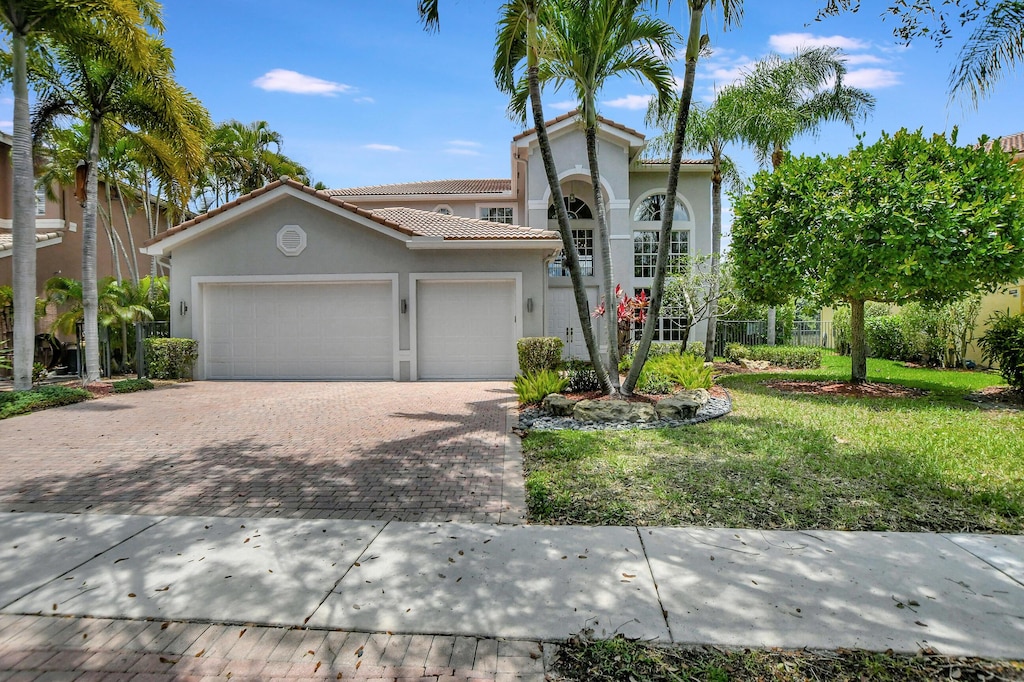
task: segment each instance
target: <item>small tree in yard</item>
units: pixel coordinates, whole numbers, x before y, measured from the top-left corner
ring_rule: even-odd
[[[955,130],[951,141],[940,135],[930,137],[904,129],[867,147],[862,140],[846,157],[793,157],[778,174],[758,173],[749,191],[735,198],[731,253],[740,289],[753,301],[776,305],[796,296],[810,296],[824,306],[846,301],[851,309],[851,382],[865,382],[864,303],[870,301],[901,304],[912,301],[944,303],[981,289],[993,290],[1000,284],[1024,276],[1024,173],[998,145],[957,147]]]
[[[680,335],[683,340],[681,350],[686,350],[690,331],[694,326],[705,320],[714,325],[719,317],[728,317],[735,309],[736,298],[733,294],[733,281],[730,267],[723,268],[710,256],[696,256],[687,259],[685,263],[675,268],[666,281],[665,288],[665,307],[684,312],[686,321],[686,328]],[[713,349],[705,352],[713,353]]]

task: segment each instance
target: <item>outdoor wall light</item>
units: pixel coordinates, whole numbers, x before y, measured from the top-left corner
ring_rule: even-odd
[[[188,306],[184,300],[183,300],[181,301],[180,302],[179,309],[179,313],[182,317],[183,316],[187,313],[188,309]]]
[[[526,302],[526,311],[532,313],[534,308],[533,300],[532,298],[528,298]]]
[[[407,299],[402,298],[400,302],[400,310],[401,314],[406,314],[408,311],[408,304]]]

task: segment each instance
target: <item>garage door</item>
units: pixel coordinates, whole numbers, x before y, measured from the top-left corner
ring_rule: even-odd
[[[420,379],[510,379],[516,374],[517,362],[515,343],[517,338],[515,286],[513,281],[419,281],[417,285],[417,371]]]
[[[204,334],[203,338],[206,378],[214,379],[393,379],[392,303],[390,282],[307,282],[301,283],[236,284],[204,285]]]

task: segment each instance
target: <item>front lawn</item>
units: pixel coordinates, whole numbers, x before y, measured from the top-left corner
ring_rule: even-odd
[[[1024,532],[1024,412],[979,409],[963,398],[967,393],[1002,382],[996,374],[912,369],[885,360],[869,360],[869,380],[892,382],[930,392],[915,398],[851,398],[783,393],[763,384],[770,379],[844,380],[849,378],[849,358],[832,356],[816,371],[733,375],[720,380],[733,396],[734,414],[703,425],[671,429],[612,432],[531,432],[524,441],[527,496],[530,520],[538,523],[616,525],[702,525],[723,527],[856,530]]]
[[[27,391],[16,392],[12,391],[0,392],[0,419],[43,409],[80,402],[91,397],[90,393],[83,389],[52,385],[40,387]]]

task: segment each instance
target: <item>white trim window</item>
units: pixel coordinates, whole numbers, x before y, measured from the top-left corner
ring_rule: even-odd
[[[662,209],[667,199],[667,194],[663,193],[655,193],[644,198],[637,206],[634,212],[633,220],[637,222],[662,222]],[[677,198],[674,206],[673,215],[673,221],[689,221],[690,217],[686,208],[682,201]]]
[[[433,212],[444,215],[452,215],[453,212],[450,206],[446,204],[438,204],[433,210]]]
[[[634,250],[634,277],[640,279],[650,279],[654,277],[658,252],[659,232],[654,230],[637,230],[633,232]],[[671,234],[670,249],[669,273],[678,272],[685,267],[685,259],[689,251],[689,230],[673,230]]]
[[[37,217],[41,216],[45,216],[47,200],[45,188],[36,188],[34,193],[35,201],[35,214]]]
[[[685,340],[689,333],[689,323],[688,316],[684,308],[676,306],[662,306],[661,312],[652,341],[667,342],[680,342]],[[635,324],[634,329],[634,339],[639,340],[642,333],[643,324]],[[642,292],[650,299],[650,288],[639,288],[634,290],[634,295],[638,295]]]
[[[479,219],[487,221],[506,224],[514,224],[514,211],[513,207],[490,206],[481,206],[479,209]]]
[[[572,235],[577,247],[582,275],[586,277],[594,276],[594,245],[592,229],[572,229]],[[570,277],[570,272],[564,261],[562,252],[549,264],[548,272],[550,277]]]

